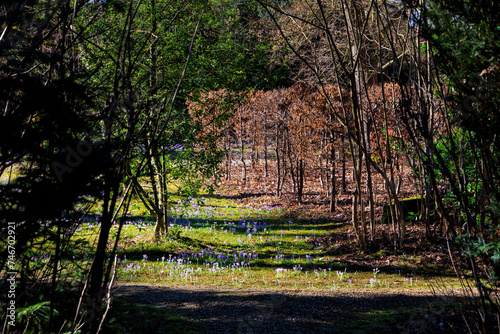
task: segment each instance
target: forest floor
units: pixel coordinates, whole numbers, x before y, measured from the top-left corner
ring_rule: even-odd
[[[149,333],[381,333],[466,333],[466,326],[461,314],[454,303],[460,302],[460,296],[440,295],[430,291],[416,290],[412,291],[368,290],[274,290],[253,288],[249,289],[240,289],[220,287],[185,287],[143,284],[119,284],[113,293],[118,301],[115,305],[111,317],[120,314],[120,327],[108,326],[108,332]],[[464,316],[473,315],[469,310],[462,310]]]
[[[378,224],[370,248],[363,253],[358,250],[350,221],[350,199],[353,185],[347,181],[346,192],[338,191],[335,213],[328,212],[328,198],[319,185],[314,185],[314,176],[307,177],[304,202],[299,204],[292,193],[290,184],[285,184],[283,197],[277,198],[273,192],[275,184],[272,178],[261,178],[262,169],[248,169],[246,183],[237,172],[233,172],[232,179],[224,181],[216,195],[205,195],[182,204],[182,200],[172,200],[169,235],[158,242],[152,242],[152,226],[145,221],[135,222],[124,227],[119,253],[118,269],[113,302],[105,329],[109,333],[378,333],[383,330],[392,333],[461,333],[475,330],[474,290],[470,285],[470,271],[458,252],[448,248],[448,240],[436,237],[433,241],[425,240],[425,229],[422,223],[408,224],[404,248],[396,250],[384,234],[390,234],[391,227]],[[416,196],[410,190],[408,173],[403,173],[401,191],[402,198]],[[385,198],[381,189],[374,194],[378,199],[377,214],[379,219]],[[135,203],[133,214],[139,217],[144,215],[140,204]],[[452,265],[461,271],[462,276],[457,278]],[[439,226],[433,230],[439,236]]]

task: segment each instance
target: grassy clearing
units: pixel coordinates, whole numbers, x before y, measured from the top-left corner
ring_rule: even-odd
[[[320,243],[316,242],[318,236],[336,234],[348,244],[353,240],[348,224],[343,221],[286,219],[284,210],[275,206],[254,207],[244,206],[237,200],[224,198],[220,196],[204,196],[190,199],[173,198],[170,204],[169,234],[153,243],[154,224],[152,219],[144,214],[144,208],[136,201],[132,207],[132,218],[124,225],[118,249],[118,282],[176,285],[224,286],[245,289],[250,288],[298,290],[303,289],[388,289],[428,289],[433,276],[444,277],[452,287],[457,287],[458,283],[451,273],[446,273],[441,266],[418,265],[419,257],[400,255],[398,261],[383,266],[378,262],[371,263],[348,261],[344,254],[333,254]],[[97,226],[92,224],[93,217],[89,216],[87,226],[80,231],[81,235],[90,238],[96,234]],[[117,232],[119,226],[115,226],[113,233]],[[379,251],[374,257],[380,256]]]
[[[357,257],[355,253],[332,252],[330,248],[318,241],[321,236],[333,236],[347,246],[354,240],[349,222],[326,219],[291,219],[281,206],[252,206],[237,199],[206,195],[189,199],[172,196],[169,212],[169,234],[157,241],[153,242],[154,222],[137,199],[132,202],[131,213],[123,227],[118,248],[117,283],[143,283],[169,286],[223,288],[242,290],[264,290],[270,294],[308,290],[312,293],[327,291],[378,291],[382,293],[409,290],[427,290],[431,282],[439,280],[439,285],[452,289],[460,287],[454,276],[439,264],[428,264],[420,262],[420,256],[400,253],[397,260],[385,265],[379,260],[384,251]],[[202,328],[206,323],[184,318],[176,310],[145,304],[130,303],[117,298],[113,302],[104,333],[149,332],[153,333],[176,332],[188,333],[195,328]],[[83,217],[85,224],[80,224],[59,262],[60,275],[70,284],[81,282],[92,258],[92,250],[99,232],[98,215],[95,211]],[[411,317],[417,328],[421,320],[430,317],[424,308],[414,310],[409,306],[396,306],[388,310],[357,310],[349,313],[349,321],[336,323],[343,333],[374,332],[386,329],[388,325],[405,331],[410,329],[397,327]],[[54,245],[49,241],[43,244],[34,244],[31,256],[33,270],[43,271]],[[111,233],[113,240],[119,229],[115,224]],[[64,311],[65,305],[56,305],[56,309]],[[148,319],[138,323],[136,319]]]

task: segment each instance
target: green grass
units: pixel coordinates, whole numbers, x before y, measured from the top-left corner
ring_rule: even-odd
[[[144,210],[137,201],[132,215],[135,219],[123,227],[118,248],[118,282],[129,282],[177,285],[223,286],[241,288],[284,289],[378,289],[428,289],[428,279],[434,276],[446,276],[446,281],[458,288],[458,282],[451,273],[444,273],[442,268],[414,264],[419,257],[401,256],[398,265],[373,267],[369,264],[355,264],[345,261],[343,254],[333,255],[321,244],[312,244],[310,238],[334,233],[341,235],[349,242],[347,223],[340,221],[285,219],[283,210],[278,207],[244,207],[236,200],[231,200],[218,196],[205,196],[189,199],[173,198],[170,204],[169,233],[154,243],[154,224],[147,215],[140,215]],[[95,236],[95,227],[82,229],[81,233],[90,237]],[[119,229],[115,226],[112,235]]]
[[[340,289],[374,289],[378,290],[427,289],[434,278],[444,279],[453,289],[459,287],[459,283],[450,269],[434,264],[418,263],[419,256],[400,254],[398,262],[389,265],[373,264],[345,258],[345,254],[333,252],[324,245],[311,242],[314,237],[334,234],[345,244],[354,241],[349,235],[348,222],[319,219],[287,219],[281,207],[255,207],[243,206],[238,200],[215,196],[204,195],[197,198],[185,199],[176,196],[171,199],[168,218],[169,230],[167,235],[154,242],[154,220],[147,213],[140,201],[133,200],[131,216],[122,229],[118,246],[117,278],[118,282],[176,285],[220,286],[241,288],[284,289],[290,290],[315,289],[335,290]],[[61,273],[71,278],[72,273],[83,272],[90,264],[99,229],[98,224],[91,222],[97,217],[90,215],[72,239],[72,244],[61,260]],[[109,249],[113,247],[118,228],[117,224],[112,228]],[[382,252],[373,253],[369,258],[378,259]],[[41,270],[45,263],[42,257],[37,265]]]

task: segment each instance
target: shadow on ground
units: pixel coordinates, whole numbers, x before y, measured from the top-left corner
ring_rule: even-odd
[[[428,292],[413,291],[411,296],[403,292],[357,291],[266,291],[213,289],[139,285],[119,285],[114,289],[115,302],[129,304],[128,313],[137,308],[151,308],[150,316],[139,318],[122,332],[178,333],[181,327],[183,332],[200,333],[379,333],[384,330],[388,333],[426,333],[447,332],[448,323],[440,318],[449,313],[449,308],[453,300],[448,297],[437,297]],[[170,322],[152,317],[155,309],[162,309],[171,318],[173,314],[177,315],[177,321]],[[144,320],[153,325],[149,329],[139,329]],[[115,333],[121,332],[114,328]],[[157,320],[159,325],[154,325]]]

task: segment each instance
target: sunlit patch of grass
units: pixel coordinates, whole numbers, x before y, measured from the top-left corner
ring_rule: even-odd
[[[10,181],[12,181],[19,177],[21,174],[20,170],[22,166],[18,165],[11,165],[10,167],[5,170],[1,175],[0,173],[0,184],[6,184]]]
[[[284,219],[280,208],[268,206],[259,208],[242,206],[237,200],[207,195],[194,198],[171,197],[167,222],[169,229],[168,234],[154,241],[154,220],[147,216],[131,216],[123,227],[118,248],[118,280],[125,282],[142,282],[175,285],[218,285],[242,288],[252,287],[278,289],[429,289],[423,277],[409,259],[407,264],[394,267],[371,268],[369,264],[345,262],[342,254],[332,256],[322,244],[313,242],[316,237],[333,233],[345,234],[346,223],[323,220]],[[90,219],[81,233],[89,236],[96,235],[98,224]],[[112,235],[116,235],[118,228],[118,224],[112,228]],[[137,203],[136,212],[142,212],[143,208]]]
[[[408,275],[401,275],[397,272],[381,272],[355,271],[346,267],[342,268],[333,261],[316,261],[311,258],[284,259],[279,256],[259,260],[259,254],[247,252],[235,252],[230,255],[209,249],[195,253],[187,253],[181,252],[176,256],[171,254],[153,258],[144,253],[142,261],[136,260],[130,261],[125,257],[120,259],[118,263],[118,269],[120,280],[126,282],[154,283],[172,285],[183,285],[224,286],[244,288],[256,287],[274,289],[337,289],[341,288],[358,289],[428,289],[422,278]]]

